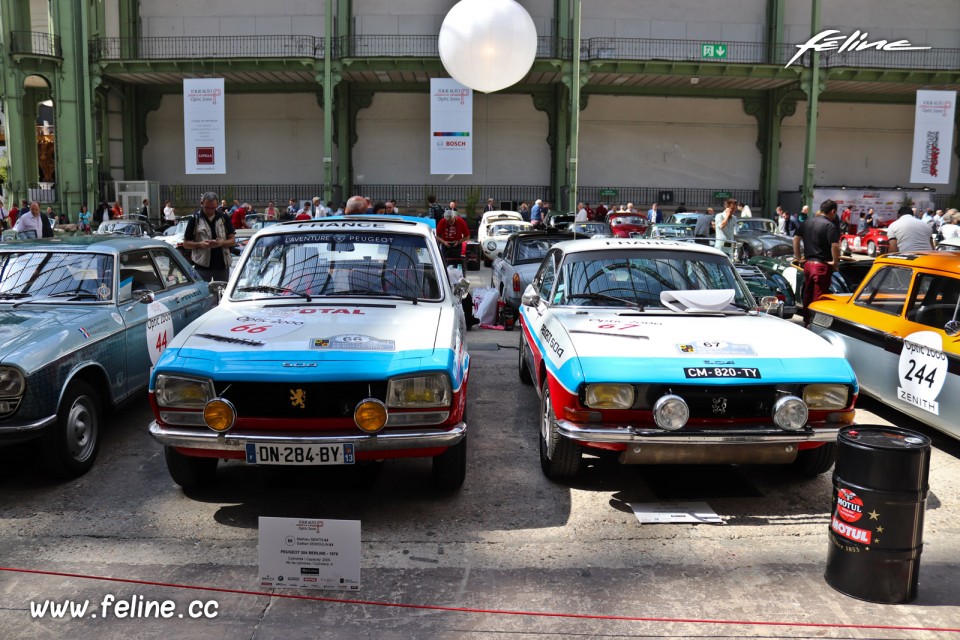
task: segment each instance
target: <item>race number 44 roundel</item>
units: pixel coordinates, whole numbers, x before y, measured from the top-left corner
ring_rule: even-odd
[[[174,326],[170,310],[162,303],[155,301],[148,305],[148,315],[146,337],[148,350],[152,365],[156,365],[161,354],[169,342],[174,336]]]

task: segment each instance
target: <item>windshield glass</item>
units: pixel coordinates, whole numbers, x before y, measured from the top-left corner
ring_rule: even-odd
[[[499,224],[492,227],[490,232],[494,235],[508,235],[526,230],[529,225],[513,224]]]
[[[622,225],[620,224],[643,226],[647,224],[647,219],[639,216],[619,216],[612,219],[611,224],[616,225]]]
[[[517,255],[516,264],[536,263],[539,264],[552,246],[567,238],[525,238],[518,240]]]
[[[91,253],[31,252],[0,252],[0,302],[18,299],[36,299],[56,296],[61,302],[75,302],[106,301],[112,299],[114,262],[112,256]]]
[[[659,225],[651,228],[649,232],[649,237],[654,238],[670,238],[693,237],[694,226],[678,225]]]
[[[773,221],[764,219],[751,219],[749,220],[741,220],[738,222],[736,232],[741,233],[755,232],[758,233],[772,233],[776,230]]]
[[[754,307],[752,296],[738,277],[731,262],[726,257],[690,251],[645,250],[641,251],[607,251],[571,254],[563,261],[553,304],[572,305],[613,306],[629,304],[637,304],[645,308],[664,308],[659,299],[661,291],[734,289],[734,306],[746,309]],[[614,302],[610,297],[622,299],[623,303]]]
[[[423,236],[381,233],[340,233],[319,232],[260,236],[248,251],[231,296],[232,300],[288,296],[342,296],[350,295],[396,297],[436,300],[442,299],[441,275]]]
[[[600,223],[573,223],[567,230],[580,234],[602,234],[609,233],[609,228],[606,224]]]
[[[121,222],[113,222],[103,223],[99,229],[100,233],[112,233],[135,236],[143,235],[142,226],[135,222]]]

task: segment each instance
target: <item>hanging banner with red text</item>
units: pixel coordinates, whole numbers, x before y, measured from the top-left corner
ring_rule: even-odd
[[[225,109],[224,82],[223,78],[183,79],[185,170],[185,174],[225,174]]]
[[[916,98],[915,127],[910,182],[921,184],[947,184],[950,180],[950,166],[953,153],[953,143],[954,121],[957,95],[957,91],[944,91],[918,90]]]
[[[472,134],[473,90],[452,79],[432,78],[430,87],[431,123],[430,131],[431,159],[431,174],[472,174],[473,138]]]

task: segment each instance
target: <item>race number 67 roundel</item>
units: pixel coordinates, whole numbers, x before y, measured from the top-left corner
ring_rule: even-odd
[[[922,331],[905,336],[898,367],[899,386],[897,391],[899,399],[939,416],[939,407],[937,398],[946,380],[948,365],[947,357],[942,348],[942,340],[939,334],[931,331]]]
[[[148,350],[152,365],[156,365],[161,354],[169,342],[174,336],[174,326],[170,310],[162,303],[155,301],[148,305],[148,314],[146,336]]]

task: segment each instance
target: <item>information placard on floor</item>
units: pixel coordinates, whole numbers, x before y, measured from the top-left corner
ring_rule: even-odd
[[[722,520],[706,502],[655,502],[651,503],[631,503],[631,507],[641,524],[690,523],[722,524]]]
[[[260,586],[356,591],[360,590],[361,521],[343,520],[259,517],[259,562]]]

